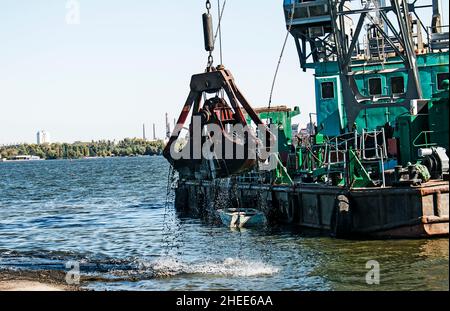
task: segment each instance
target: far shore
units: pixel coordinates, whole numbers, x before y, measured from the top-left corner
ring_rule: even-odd
[[[4,159],[0,158],[0,163],[2,162],[4,163],[9,162],[13,163],[22,162],[30,162],[51,161],[59,161],[64,160],[68,161],[81,160],[104,159],[111,159],[118,158],[116,159],[129,158],[133,158],[154,157],[159,157],[163,155],[161,154],[154,154],[152,155],[140,155],[120,156],[108,156],[90,157],[70,158],[46,159],[42,158],[43,159],[23,160],[16,160]]]

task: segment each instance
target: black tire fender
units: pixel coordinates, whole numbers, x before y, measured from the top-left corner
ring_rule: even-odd
[[[330,223],[331,235],[337,238],[343,238],[347,237],[351,234],[352,228],[352,219],[351,206],[349,196],[344,194],[339,194],[341,195],[336,196],[335,203]]]

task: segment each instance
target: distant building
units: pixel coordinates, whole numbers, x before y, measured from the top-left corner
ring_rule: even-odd
[[[37,144],[47,144],[51,143],[50,134],[49,132],[42,130],[37,133]]]

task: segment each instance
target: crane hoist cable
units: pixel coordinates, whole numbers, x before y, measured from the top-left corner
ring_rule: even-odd
[[[212,7],[211,2],[207,0],[206,5],[207,12],[203,16],[203,22],[205,41],[205,50],[209,52],[208,60],[207,64],[207,68],[210,68],[213,64],[214,59],[213,58],[213,53],[217,39],[219,40],[220,65],[223,65],[222,35],[222,20],[227,1],[225,0],[221,6],[221,1],[217,0],[218,8],[218,24],[214,33],[212,29],[212,17],[210,13]]]
[[[221,6],[221,0],[217,0],[217,4],[218,10],[217,14],[218,16],[218,24],[215,33],[213,29],[213,24],[211,12],[212,5],[210,0],[206,0],[206,8],[207,12],[203,14],[203,29],[204,33],[205,49],[209,54],[207,62],[207,71],[211,71],[214,63],[213,53],[217,39],[219,39],[219,44],[220,62],[219,67],[223,67],[223,61],[222,38],[222,20],[227,1],[225,0]],[[215,95],[224,98],[224,91],[222,90]],[[204,94],[204,100],[206,100],[206,94]]]
[[[270,109],[272,101],[273,95],[273,93],[280,66],[287,42],[290,33],[292,28],[295,11],[295,7],[296,7],[295,1],[293,1],[291,11],[290,21],[281,51],[276,69],[272,83],[271,90],[269,98],[268,108]]]
[[[214,45],[216,41],[218,37],[219,38],[219,42],[220,60],[220,65],[223,65],[223,59],[222,40],[222,21],[223,15],[226,5],[227,0],[224,0],[223,6],[221,8],[221,0],[217,0],[218,6],[218,24],[214,38]],[[223,99],[224,97],[224,90],[222,90],[220,95]]]
[[[217,0],[218,6],[218,24],[214,38],[214,43],[216,42],[217,38],[219,38],[220,58],[220,63],[222,66],[223,62],[223,58],[222,43],[222,29],[221,24],[223,15],[226,5],[227,0],[225,0],[221,8],[221,0]]]
[[[203,26],[204,38],[205,50],[209,53],[208,58],[207,68],[208,70],[212,67],[213,63],[214,40],[212,16],[210,12],[212,6],[210,0],[206,0],[206,13],[202,14]]]

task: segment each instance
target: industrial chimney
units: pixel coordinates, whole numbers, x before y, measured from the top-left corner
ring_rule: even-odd
[[[171,135],[170,125],[169,120],[168,113],[166,113],[166,138],[169,139],[170,139]]]
[[[146,138],[146,133],[145,124],[143,124],[143,139],[145,142]]]

